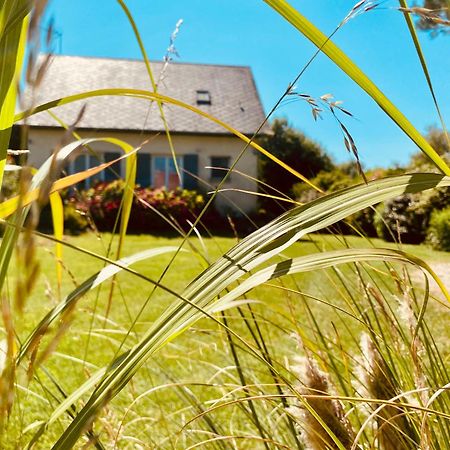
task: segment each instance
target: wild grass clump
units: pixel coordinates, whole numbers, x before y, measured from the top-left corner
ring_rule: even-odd
[[[0,448],[120,448],[359,449],[450,449],[448,331],[442,324],[449,312],[447,287],[433,268],[440,255],[407,245],[389,245],[337,233],[319,236],[350,216],[401,196],[449,189],[450,170],[441,154],[416,130],[406,117],[330,38],[350,20],[377,8],[377,2],[359,1],[330,36],[326,36],[284,0],[265,1],[315,45],[318,49],[275,106],[294,93],[293,86],[322,51],[381,106],[391,119],[417,144],[434,169],[424,173],[400,173],[390,177],[364,178],[355,141],[342,121],[336,116],[347,148],[355,158],[356,170],[366,181],[327,193],[280,158],[220,120],[199,109],[157,92],[157,85],[136,24],[124,2],[119,0],[139,43],[149,77],[149,90],[111,89],[82,93],[14,114],[26,36],[36,37],[46,1],[5,1],[0,6],[0,40],[2,80],[0,87],[0,173],[2,177],[13,123],[60,105],[97,96],[120,95],[157,103],[166,134],[168,148],[177,159],[163,107],[164,103],[190,111],[216,123],[243,141],[243,149],[205,204],[188,193],[156,193],[169,203],[163,220],[180,235],[177,239],[127,235],[136,203],[154,210],[150,201],[141,201],[141,191],[135,188],[138,149],[117,138],[81,138],[75,129],[84,109],[73,124],[60,124],[67,129],[60,145],[40,168],[19,167],[18,193],[0,204],[5,233],[0,245],[1,330],[0,341]],[[243,238],[217,238],[204,222],[215,197],[249,146],[319,192],[309,202],[287,210]],[[64,209],[59,192],[112,167],[123,159],[126,166],[126,178],[92,195],[103,213],[112,205],[111,234],[99,232],[91,206],[84,212],[94,232],[67,240],[63,235]],[[63,172],[66,162],[78,152],[95,152],[91,146],[99,141],[123,152],[118,159],[69,176]],[[38,90],[50,57],[36,67],[38,44],[30,46],[27,80]],[[53,235],[37,232],[39,213],[50,201]],[[179,225],[174,214],[185,200],[191,207],[189,221]],[[348,113],[326,95],[320,99],[332,113]],[[429,75],[413,28],[409,28],[424,70]],[[317,116],[319,104],[313,97],[302,94]],[[409,26],[413,9],[401,7]],[[290,203],[296,203],[285,191],[278,193]]]

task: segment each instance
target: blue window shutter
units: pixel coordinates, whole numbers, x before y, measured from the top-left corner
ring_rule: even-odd
[[[120,161],[105,169],[104,174],[104,178],[106,182],[111,181],[117,179],[117,178],[122,176],[121,171],[121,166]],[[106,162],[110,162],[120,157],[120,153],[116,152],[105,152],[104,155],[104,161]]]
[[[183,166],[185,171],[183,173],[183,187],[190,190],[196,190],[198,187],[198,179],[191,175],[198,176],[198,154],[188,154],[184,155]]]
[[[138,153],[137,158],[137,169],[136,182],[143,187],[147,187],[151,186],[152,182],[151,177],[151,155],[147,153]]]

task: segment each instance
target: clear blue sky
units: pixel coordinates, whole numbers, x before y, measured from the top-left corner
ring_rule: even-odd
[[[169,37],[178,19],[185,20],[175,44],[180,56],[179,61],[188,62],[247,65],[251,66],[266,112],[270,110],[289,83],[303,67],[315,50],[311,44],[261,0],[128,0],[127,4],[132,12],[139,27],[150,58],[158,60],[163,57],[169,42]],[[395,9],[398,1],[385,1],[380,9],[362,15],[350,21],[339,31],[334,40],[355,61],[423,133],[429,125],[438,125],[438,119],[402,15]],[[339,71],[325,56],[321,55],[306,72],[298,85],[298,91],[317,97],[330,92],[358,119],[345,118],[345,123],[357,143],[363,163],[368,167],[381,166],[406,162],[416,147],[354,83]],[[115,57],[140,58],[140,52],[126,17],[115,0],[51,0],[48,14],[54,17],[56,29],[62,33],[61,48],[63,54]],[[280,108],[275,115],[287,117],[291,123],[322,144],[337,161],[349,160],[339,129],[333,119],[327,115],[316,123],[307,104],[297,100]],[[421,32],[420,37],[444,116],[448,120],[450,116],[450,64],[449,51],[450,37],[431,38]],[[354,5],[357,0],[291,0],[291,4],[326,33],[330,33]]]

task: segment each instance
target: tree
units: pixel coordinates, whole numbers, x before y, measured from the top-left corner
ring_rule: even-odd
[[[430,127],[426,136],[427,140],[439,155],[448,162],[450,161],[450,150],[449,139],[446,135],[444,131],[438,128]],[[432,163],[428,157],[421,152],[418,152],[413,155],[410,162],[409,167],[411,170],[418,171],[433,171],[437,169]]]
[[[308,138],[301,132],[291,127],[288,123],[286,119],[275,119],[271,126],[272,133],[259,138],[258,141],[264,148],[290,166],[308,178],[313,178],[321,171],[328,171],[334,169],[334,164],[332,160],[318,143]],[[279,191],[288,195],[292,193],[292,186],[299,181],[297,177],[289,173],[283,168],[268,158],[261,158],[259,165],[259,174],[261,180]],[[266,209],[268,202],[263,202]]]

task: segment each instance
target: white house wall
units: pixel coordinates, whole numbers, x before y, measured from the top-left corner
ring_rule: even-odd
[[[232,136],[178,135],[172,135],[173,144],[177,155],[198,154],[198,176],[207,183],[211,183],[211,170],[205,167],[211,165],[211,157],[230,157],[232,163],[238,155],[246,143]],[[49,157],[54,149],[61,146],[64,135],[62,130],[46,128],[45,129],[31,128],[29,132],[29,164],[38,167]],[[92,137],[112,137],[121,139],[136,147],[142,144],[145,140],[149,140],[138,152],[148,153],[153,156],[171,154],[165,135],[148,135],[132,132],[93,132],[80,132],[83,138]],[[224,213],[231,210],[241,210],[247,213],[255,210],[257,197],[253,195],[239,192],[220,193],[216,201],[218,208]],[[257,156],[255,151],[249,147],[235,169],[252,177],[257,177]],[[225,183],[223,188],[227,189],[232,188],[256,192],[256,183],[236,173],[232,173],[231,180]],[[117,147],[107,143],[95,143],[92,147],[100,153],[118,151]],[[204,186],[200,189],[209,192],[212,188],[200,182],[199,187]],[[124,167],[122,167],[122,175],[124,172]]]

